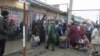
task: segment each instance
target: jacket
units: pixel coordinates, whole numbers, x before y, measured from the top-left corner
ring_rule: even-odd
[[[71,25],[69,30],[68,37],[69,38],[71,42],[78,42],[80,38],[79,30],[77,26],[78,25]]]
[[[81,26],[80,29],[80,35],[82,38],[85,34],[86,36],[86,28],[83,26]]]
[[[52,24],[51,23],[48,27],[48,42],[53,43],[57,42],[56,41],[56,36],[57,38],[55,26]]]
[[[7,39],[8,32],[7,28],[8,30],[7,26],[8,28],[7,24],[8,26],[6,19],[5,21],[4,17],[0,16],[0,40],[5,39]]]

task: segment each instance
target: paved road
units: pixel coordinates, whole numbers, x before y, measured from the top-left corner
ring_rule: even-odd
[[[36,48],[33,48],[33,51],[32,49],[27,52],[27,56],[88,56],[88,54],[84,52],[76,51],[78,50],[68,49],[64,49],[56,48],[56,50],[54,51],[44,49],[44,46],[40,46]],[[20,52],[16,53],[8,55],[6,56],[22,56]]]

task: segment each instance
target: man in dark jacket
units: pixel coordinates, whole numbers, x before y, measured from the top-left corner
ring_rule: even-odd
[[[5,45],[7,37],[9,34],[8,33],[8,29],[7,31],[8,27],[7,24],[8,26],[7,21],[9,13],[9,12],[5,10],[1,12],[0,21],[0,56],[3,56],[5,48]]]

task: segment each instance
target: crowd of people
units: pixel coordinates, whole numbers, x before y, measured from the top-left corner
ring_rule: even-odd
[[[42,37],[40,37],[40,40],[43,39],[45,40],[43,41],[47,40],[46,43],[46,47],[44,48],[49,49],[50,44],[51,46],[53,51],[54,51],[56,46],[62,48],[64,48],[69,47],[67,48],[71,47],[76,50],[79,50],[80,48],[87,47],[91,47],[92,53],[96,53],[99,51],[97,51],[99,47],[98,48],[94,46],[99,46],[100,42],[99,44],[99,25],[97,24],[95,24],[91,22],[92,23],[84,22],[80,24],[76,22],[72,22],[70,25],[69,24],[67,28],[66,22],[61,21],[63,20],[55,20],[51,19],[46,21],[47,22],[45,26],[45,27],[42,28],[43,32],[42,30],[42,36],[44,33],[44,38]],[[44,26],[43,22],[42,24],[40,23],[39,25],[43,25]],[[46,39],[47,37],[48,35],[48,39]],[[36,30],[39,31],[39,29]],[[35,27],[38,28],[40,27]]]
[[[48,19],[50,20],[41,20],[33,21],[32,26],[32,35],[39,36],[40,40],[39,44],[40,46],[40,43],[44,43],[47,42],[47,47],[46,48],[48,49],[50,42],[51,44],[51,41],[54,46],[56,45],[59,45],[59,37],[64,35],[64,34],[66,30],[66,24],[64,21],[63,23],[61,19],[60,21],[56,20],[56,21],[52,19]],[[48,35],[48,39],[47,41],[47,37]],[[53,33],[52,31],[53,29]],[[49,34],[50,34],[50,35],[49,36]],[[53,38],[53,36],[54,36],[54,37]]]
[[[83,24],[72,23],[69,27],[69,33],[68,31],[67,41],[69,41],[70,45],[74,48],[72,49],[78,50],[83,47],[89,47],[91,48],[87,51],[91,51],[89,53],[92,55],[98,54],[100,51],[99,52],[100,48],[99,50],[100,46],[100,34],[99,30],[100,26],[98,24],[90,23],[83,22]]]
[[[91,45],[91,51],[92,51],[91,53],[95,54],[99,52],[100,40],[99,42],[100,38],[99,40],[100,34],[99,29],[99,25],[92,23],[88,23],[84,22],[81,24],[74,22],[73,22],[69,25],[68,26],[64,20],[63,20],[47,19],[49,20],[45,19],[45,14],[42,19],[43,20],[39,20],[35,21],[33,19],[32,25],[31,23],[32,26],[30,30],[32,32],[29,35],[29,37],[27,37],[29,41],[33,36],[32,44],[34,45],[33,41],[34,42],[37,42],[37,45],[40,45],[42,43],[46,43],[46,44],[45,48],[48,49],[49,49],[49,48],[51,44],[52,50],[53,52],[55,49],[55,47],[66,48],[66,47],[70,48],[70,47],[76,50],[78,50],[83,47]],[[9,21],[7,21],[9,13],[9,12],[4,10],[4,11],[1,12],[0,21],[0,56],[3,56],[5,48],[6,39],[9,37],[13,36],[17,36],[21,31],[22,33],[23,28],[22,25],[23,27],[23,22],[21,23],[19,28],[14,29],[14,31],[10,31],[14,28],[16,28],[12,26],[14,25],[13,22],[15,21],[11,20],[12,21],[8,24],[7,22]]]

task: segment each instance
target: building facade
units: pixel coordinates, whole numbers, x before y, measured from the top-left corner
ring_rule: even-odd
[[[26,24],[29,28],[30,27],[33,20],[35,20],[42,19],[45,14],[47,16],[46,19],[60,19],[60,17],[63,18],[65,17],[61,17],[64,15],[60,16],[61,13],[62,15],[62,11],[59,10],[49,5],[38,1],[30,0],[29,1],[30,4],[27,4],[26,7],[26,13],[27,11],[26,15],[27,13],[26,18]],[[23,3],[19,2],[19,0],[2,0],[0,3],[0,11],[3,10],[8,10],[10,12],[9,21],[11,19],[15,20],[16,27],[17,25],[18,27],[23,20]],[[22,37],[21,39],[17,39],[13,41],[11,40],[7,40],[6,44],[5,55],[12,53],[17,52],[22,50]],[[29,49],[31,48],[31,43],[30,42],[26,42],[26,46],[28,50]]]

